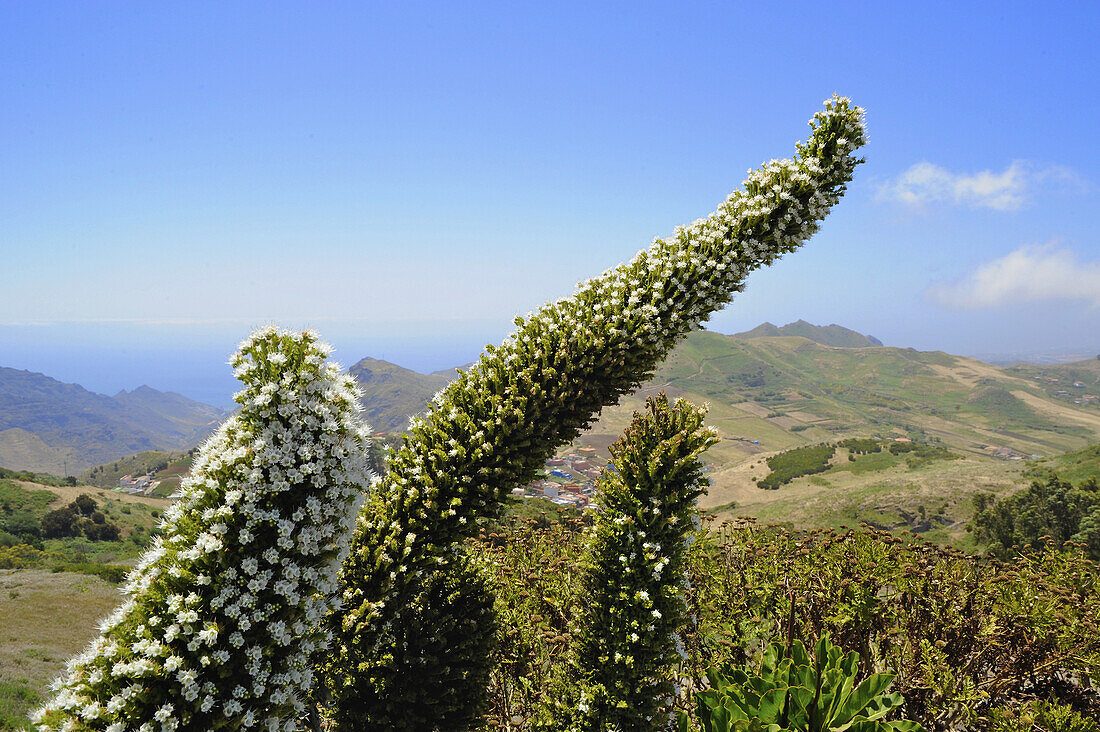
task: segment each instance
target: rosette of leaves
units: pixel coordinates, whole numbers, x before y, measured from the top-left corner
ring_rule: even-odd
[[[125,585],[126,600],[101,626],[102,634],[56,684],[57,695],[35,716],[40,730],[103,730],[107,732],[181,730],[296,729],[295,717],[306,710],[301,698],[314,681],[309,656],[328,643],[321,623],[337,599],[339,567],[369,475],[366,432],[358,420],[358,395],[353,381],[325,358],[330,349],[312,333],[289,333],[269,327],[254,332],[231,361],[245,388],[234,397],[241,408],[203,445],[175,503],[165,512],[161,532]]]
[[[664,709],[664,722],[659,721],[661,707],[674,693],[672,674],[679,659],[677,631],[686,621],[684,586],[687,534],[692,531],[695,500],[706,488],[699,455],[718,440],[715,430],[702,425],[706,411],[681,398],[671,405],[663,391],[646,401],[646,411],[636,415],[620,440],[609,447],[617,472],[605,471],[597,500],[599,511],[586,556],[582,584],[583,610],[573,634],[575,641],[569,688],[553,694],[554,718],[551,728],[579,732],[667,728],[671,713]]]
[[[711,688],[696,695],[698,716],[704,732],[785,732],[820,732],[849,730],[853,732],[922,732],[923,728],[915,722],[907,720],[885,721],[885,717],[904,702],[899,694],[885,692],[894,681],[894,674],[872,674],[857,684],[859,654],[853,651],[845,654],[824,633],[810,654],[800,640],[795,640],[788,649],[778,642],[772,643],[765,652],[760,671],[752,674],[736,667],[722,671],[711,669],[707,673]],[[680,716],[681,730],[687,730],[687,717]]]
[[[362,700],[374,694],[368,674],[360,671],[379,647],[379,632],[415,593],[414,573],[429,568],[435,556],[449,545],[476,532],[475,517],[496,515],[512,488],[532,480],[555,448],[577,436],[599,410],[646,380],[679,339],[741,291],[748,273],[801,246],[840,197],[860,161],[854,152],[866,141],[861,109],[835,96],[813,117],[809,140],[797,145],[795,158],[771,161],[755,171],[713,214],[658,240],[630,261],[582,284],[574,294],[515,320],[518,329],[499,347],[488,346],[480,360],[439,394],[426,417],[414,419],[401,447],[392,454],[384,482],[391,497],[385,511],[361,517],[343,573],[344,605],[331,624],[339,639],[324,672],[332,720],[338,729],[353,729],[362,715]]]

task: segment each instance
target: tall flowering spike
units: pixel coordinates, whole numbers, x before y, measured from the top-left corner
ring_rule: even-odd
[[[574,294],[515,321],[518,329],[498,348],[488,347],[478,363],[440,393],[426,418],[415,420],[384,479],[388,510],[361,517],[344,570],[344,610],[332,623],[340,638],[324,675],[339,728],[353,730],[360,696],[373,693],[369,676],[359,666],[377,650],[377,627],[391,620],[389,611],[409,598],[413,574],[443,547],[472,533],[474,517],[496,514],[512,487],[531,481],[556,447],[576,436],[600,410],[647,379],[676,342],[741,290],[747,274],[801,245],[838,200],[861,160],[853,154],[866,141],[861,109],[835,96],[813,117],[809,141],[798,144],[795,159],[770,161],[754,172],[714,213],[658,241],[628,262],[582,284]]]
[[[124,604],[102,624],[102,634],[85,653],[70,662],[67,675],[55,683],[56,696],[34,717],[39,730],[103,730],[117,732],[184,730],[293,729],[313,680],[310,655],[330,642],[321,622],[338,598],[338,577],[359,501],[369,481],[366,432],[358,420],[358,395],[353,380],[324,359],[330,350],[314,333],[290,333],[269,327],[254,332],[231,361],[245,388],[235,397],[241,408],[202,448],[175,504],[165,512],[159,538],[129,577]]]
[[[683,594],[687,535],[691,530],[694,504],[706,484],[699,455],[718,440],[715,430],[703,426],[705,411],[680,398],[671,406],[664,392],[646,401],[646,411],[636,415],[621,439],[609,448],[618,472],[604,472],[597,501],[600,508],[586,557],[582,592],[586,601],[577,625],[570,677],[551,701],[553,721],[549,728],[579,732],[665,728],[669,719],[658,720],[658,709],[673,695],[672,672],[679,659],[677,632],[687,618]]]

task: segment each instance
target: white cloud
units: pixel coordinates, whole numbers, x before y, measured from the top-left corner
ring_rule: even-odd
[[[893,180],[880,187],[879,198],[895,200],[918,208],[934,203],[946,203],[1005,211],[1019,210],[1038,187],[1062,184],[1083,188],[1084,183],[1073,171],[1061,166],[1038,168],[1023,161],[1014,161],[1001,172],[986,170],[971,174],[955,173],[929,162],[923,161],[913,165]]]
[[[1021,247],[1003,257],[984,263],[957,282],[934,285],[928,293],[933,300],[950,307],[966,309],[986,308],[1051,300],[1080,300],[1100,307],[1100,261],[1081,262],[1073,250],[1047,245]]]

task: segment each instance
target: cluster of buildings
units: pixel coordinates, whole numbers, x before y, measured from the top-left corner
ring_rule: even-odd
[[[1021,461],[1027,459],[1037,459],[1043,456],[1037,454],[1027,455],[1008,447],[987,445],[982,449],[990,456],[1004,460],[1015,461]]]
[[[1090,404],[1100,404],[1100,396],[1092,394],[1085,394],[1080,391],[1086,389],[1086,384],[1080,381],[1072,381],[1072,390],[1079,390],[1073,393],[1068,389],[1063,389],[1052,392],[1054,397],[1070,400],[1079,405]],[[1060,379],[1043,375],[1032,377],[1037,381],[1043,382],[1053,385],[1059,385],[1064,384]]]
[[[594,508],[593,500],[596,492],[596,482],[605,468],[614,470],[614,466],[598,457],[596,448],[587,446],[574,449],[564,455],[548,459],[545,464],[545,476],[521,488],[516,488],[513,492],[515,496],[530,498],[543,496],[559,505],[583,509]]]
[[[123,492],[136,495],[149,495],[161,483],[151,474],[148,474],[139,476],[125,475],[120,478],[119,485],[117,489]]]

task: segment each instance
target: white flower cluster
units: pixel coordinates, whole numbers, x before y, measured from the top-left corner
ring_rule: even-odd
[[[330,349],[311,332],[293,333],[267,327],[254,332],[231,361],[246,388],[235,396],[242,408],[204,444],[176,501],[164,514],[161,532],[125,585],[126,601],[101,626],[102,634],[85,653],[69,662],[67,675],[55,682],[56,696],[34,715],[39,730],[103,730],[113,732],[244,729],[290,730],[305,707],[300,697],[313,685],[312,656],[330,642],[319,626],[338,598],[338,575],[358,505],[370,481],[366,428],[358,421],[358,392],[352,379],[324,360]]]
[[[852,154],[865,140],[861,109],[835,96],[811,122],[813,133],[793,160],[772,161],[759,169],[709,217],[677,230],[671,238],[659,240],[628,262],[582,284],[575,294],[516,320],[518,330],[498,348],[488,347],[478,364],[455,380],[435,399],[429,415],[412,421],[404,446],[393,455],[382,490],[390,497],[383,510],[362,518],[344,574],[345,633],[368,635],[408,590],[410,571],[425,566],[441,548],[474,532],[477,516],[496,513],[513,486],[528,482],[556,447],[578,435],[595,413],[646,379],[678,340],[740,291],[749,272],[796,248],[810,236],[843,191],[859,161]],[[346,680],[357,675],[362,660],[339,655],[375,647],[370,640],[345,638],[338,646],[330,693],[354,717],[355,695],[368,693],[369,679]]]

